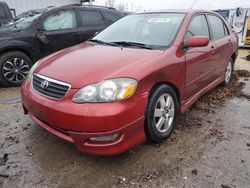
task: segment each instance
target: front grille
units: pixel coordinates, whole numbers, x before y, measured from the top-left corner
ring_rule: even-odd
[[[33,88],[37,91],[43,95],[48,96],[48,97],[56,99],[60,99],[65,96],[65,95],[70,88],[70,85],[47,77],[36,74],[34,75],[33,76]]]

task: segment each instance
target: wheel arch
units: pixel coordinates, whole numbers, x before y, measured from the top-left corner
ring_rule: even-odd
[[[155,90],[157,88],[162,85],[168,85],[175,91],[177,98],[178,102],[180,102],[180,92],[177,86],[174,84],[170,82],[165,81],[161,81],[156,83],[155,83],[151,89],[150,88],[149,94],[149,98],[150,98],[152,94]]]
[[[0,51],[0,56],[3,54],[10,52],[13,52],[18,51],[23,53],[29,57],[34,63],[37,59],[31,52],[23,48],[17,47],[12,48],[12,47],[10,48],[6,48]]]
[[[231,57],[233,61],[233,63],[234,65],[237,57],[236,52],[234,52]]]
[[[0,51],[0,55],[2,55],[4,53],[16,51],[19,51],[23,53],[29,57],[33,62],[35,62],[39,59],[41,58],[41,54],[38,49],[34,46],[34,47],[27,43],[22,41],[13,40],[6,42],[6,44],[5,45],[2,41],[0,44],[1,46]]]
[[[144,114],[146,114],[147,109],[148,107],[149,101],[153,93],[159,86],[164,85],[168,85],[175,91],[177,98],[178,104],[179,102],[178,108],[178,112],[180,112],[180,108],[181,100],[180,91],[176,85],[174,83],[166,81],[159,81],[155,83],[150,87],[150,88],[148,92],[147,102]]]

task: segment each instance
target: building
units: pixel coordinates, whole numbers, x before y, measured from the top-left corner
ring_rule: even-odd
[[[60,6],[70,4],[80,3],[80,0],[0,0],[6,2],[10,8],[11,10],[12,8],[16,15],[18,15],[29,10],[36,9],[47,8],[45,7],[52,6]]]

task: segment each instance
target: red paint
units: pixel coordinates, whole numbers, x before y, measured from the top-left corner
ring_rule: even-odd
[[[222,82],[224,78],[224,72],[229,59],[234,55],[237,56],[237,36],[230,31],[230,35],[217,41],[207,41],[206,37],[199,36],[188,40],[185,44],[193,48],[183,49],[183,38],[192,16],[201,12],[192,10],[187,12],[187,14],[178,33],[172,46],[165,51],[125,48],[98,45],[82,44],[60,51],[41,60],[40,65],[35,72],[48,77],[71,84],[72,88],[61,100],[52,100],[42,96],[33,90],[30,83],[24,82],[21,88],[23,106],[32,119],[43,128],[55,135],[67,141],[74,143],[79,151],[86,153],[101,155],[112,155],[124,152],[145,141],[144,126],[144,113],[147,106],[148,97],[151,90],[155,84],[164,82],[172,85],[178,91],[179,99],[179,111],[182,113],[196,101],[203,94]],[[138,80],[138,86],[134,95],[130,98],[121,102],[105,103],[93,103],[77,104],[72,102],[73,95],[81,88],[87,85],[99,82],[105,79],[112,78],[119,78],[122,77],[129,77]],[[110,135],[120,133],[120,137],[110,143],[107,142],[99,143],[89,141],[90,137]]]
[[[203,47],[207,46],[209,42],[209,38],[208,37],[200,36],[194,36],[194,37],[187,39],[186,43],[185,41],[185,46],[186,48],[195,47]]]

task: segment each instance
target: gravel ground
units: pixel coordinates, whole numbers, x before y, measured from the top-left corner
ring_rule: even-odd
[[[250,101],[250,78],[247,71],[236,71],[233,81],[227,88],[218,87],[201,98],[194,106],[178,119],[177,127],[170,139],[160,144],[145,143],[122,155],[113,157],[99,157],[81,154],[71,144],[64,142],[41,129],[27,117],[23,115],[20,100],[19,88],[0,88],[0,187],[108,187],[206,187],[231,188],[236,187],[249,188],[250,182]],[[236,65],[236,70],[242,69],[250,71],[250,62],[244,59],[250,50],[241,50]]]

